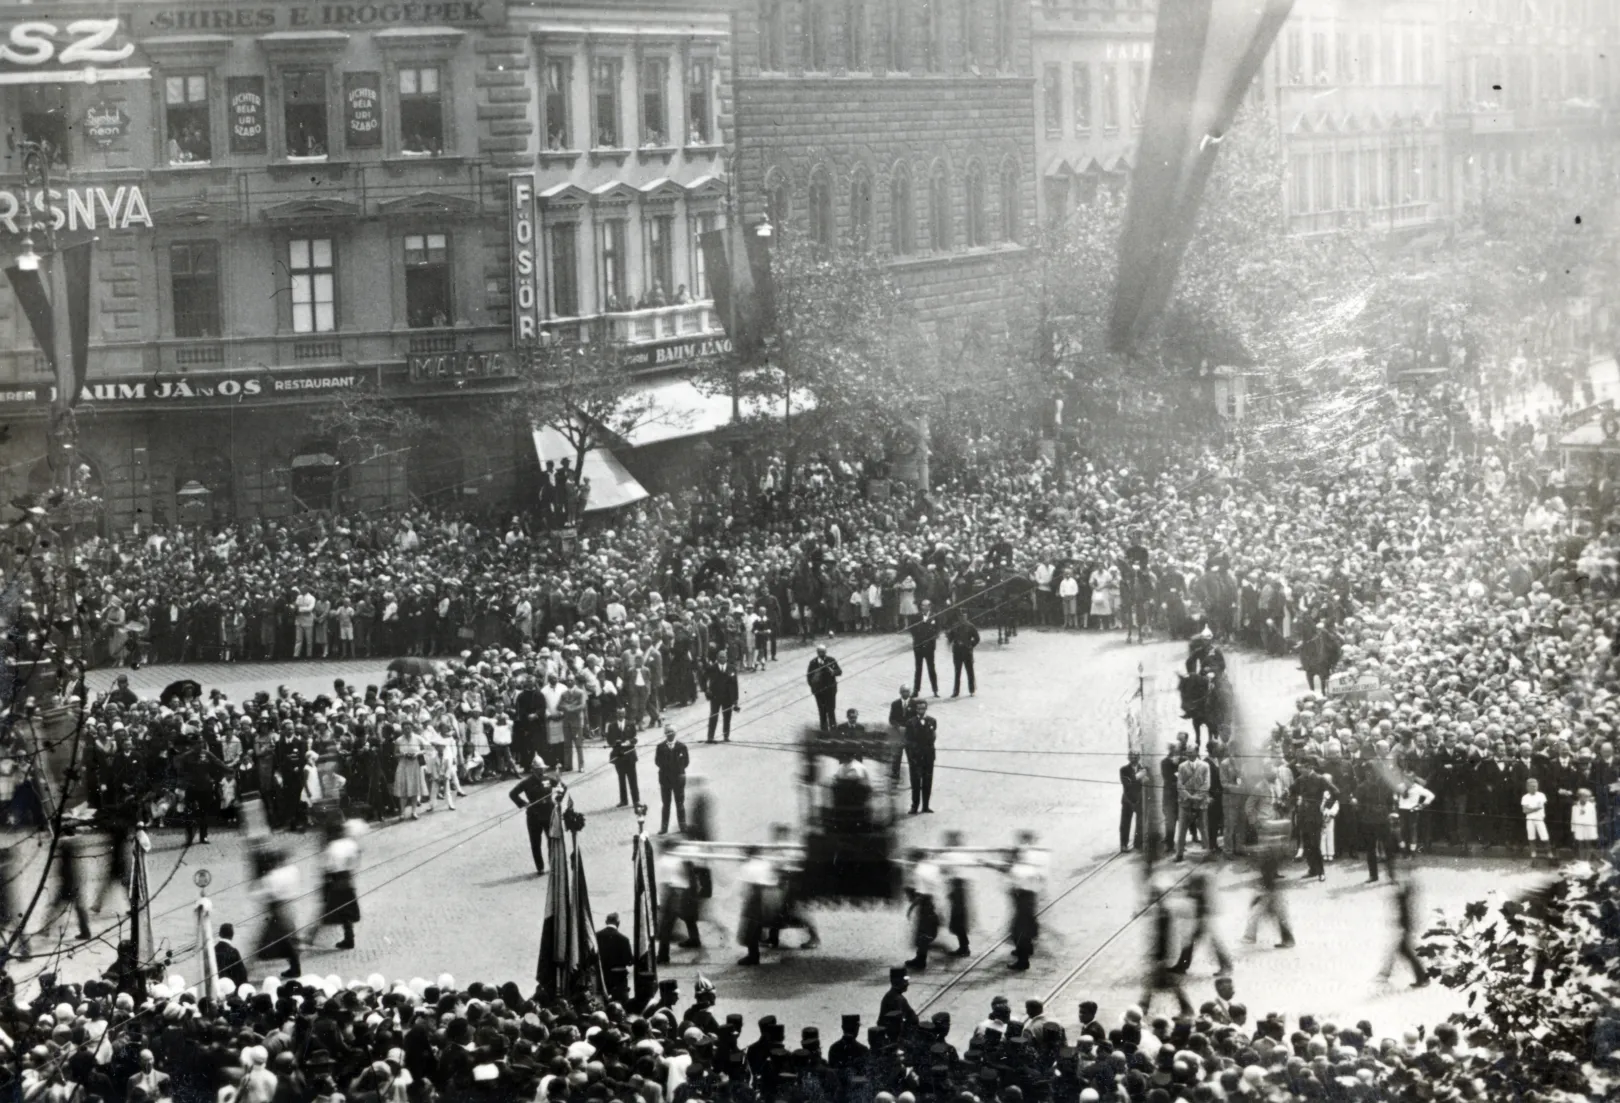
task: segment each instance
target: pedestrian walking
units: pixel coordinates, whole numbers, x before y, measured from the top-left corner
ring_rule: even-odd
[[[911,814],[932,813],[931,802],[937,734],[937,722],[927,714],[927,701],[914,700],[912,714],[906,725],[903,747],[910,771]]]
[[[1258,844],[1255,850],[1256,865],[1260,876],[1260,887],[1253,899],[1243,941],[1251,945],[1257,941],[1260,921],[1264,918],[1274,920],[1278,925],[1280,937],[1277,948],[1289,948],[1295,944],[1290,925],[1281,883],[1281,864],[1289,848],[1290,821],[1279,817],[1268,817],[1260,821],[1258,828]]]
[[[971,907],[970,888],[966,872],[967,864],[964,859],[948,853],[938,861],[945,878],[948,909],[947,929],[957,940],[957,946],[952,955],[958,957],[967,957],[970,953]],[[964,836],[959,832],[952,831],[945,834],[944,845],[948,850],[964,847]]]
[[[258,856],[257,863],[264,871],[258,882],[258,894],[261,899],[264,918],[255,955],[259,958],[285,960],[289,965],[280,975],[289,979],[302,975],[298,939],[298,930],[293,911],[293,903],[301,894],[301,880],[297,866],[286,860],[287,856],[277,851],[267,849]]]
[[[341,926],[343,937],[335,946],[340,950],[350,950],[356,947],[354,925],[360,921],[360,906],[354,878],[360,864],[358,839],[365,829],[364,821],[355,820],[345,821],[334,815],[327,823],[327,841],[322,856],[323,883],[321,924]]]
[[[537,875],[545,875],[549,825],[554,812],[557,793],[562,787],[555,768],[547,766],[538,754],[531,759],[530,774],[510,791],[509,796],[513,803],[526,811],[526,825],[532,858]]]
[[[955,622],[946,634],[951,647],[954,677],[952,698],[959,697],[965,670],[970,696],[976,696],[976,680],[974,666],[974,652],[980,641],[980,634],[968,617],[966,611],[959,611]]]
[[[85,901],[86,887],[84,882],[86,841],[72,824],[64,824],[57,844],[57,881],[56,892],[45,920],[40,924],[39,931],[49,932],[63,916],[72,913],[78,924],[77,933],[80,941],[92,938]]]
[[[912,871],[912,883],[909,890],[907,915],[912,921],[912,943],[915,955],[905,963],[908,969],[918,972],[926,971],[929,950],[938,936],[940,926],[937,903],[943,890],[942,872],[937,864],[927,858],[922,850],[914,850],[911,855]]]
[[[937,618],[932,614],[932,602],[926,599],[921,602],[920,616],[908,629],[911,637],[914,662],[914,678],[912,690],[914,696],[919,695],[925,666],[927,671],[932,697],[939,697],[939,691],[935,657],[940,629]]]
[[[660,835],[668,833],[671,805],[675,807],[678,829],[681,833],[686,831],[686,815],[685,800],[686,774],[690,764],[690,753],[686,745],[677,738],[677,732],[673,726],[666,725],[663,730],[664,740],[655,748],[654,757],[659,782],[661,806],[661,820]]]
[[[1189,1018],[1195,1010],[1184,989],[1180,972],[1174,968],[1172,963],[1174,919],[1168,900],[1169,890],[1157,877],[1148,882],[1147,890],[1151,898],[1152,923],[1144,988],[1139,1004],[1144,1014],[1150,1011],[1155,997],[1161,993],[1169,993],[1177,1000],[1179,1015]]]
[[[725,743],[730,741],[732,714],[740,711],[738,674],[726,654],[722,652],[713,663],[708,664],[705,673],[703,691],[709,703],[707,742],[714,743],[717,728],[722,728]]]
[[[830,731],[837,723],[836,706],[838,680],[843,673],[836,659],[830,656],[826,645],[817,645],[815,656],[809,662],[807,672],[807,682],[817,706],[819,724],[822,731]]]
[[[778,889],[775,865],[756,847],[749,847],[739,874],[741,901],[738,929],[738,941],[747,951],[738,964],[744,966],[756,966],[760,964],[760,948],[768,925],[772,923],[771,908],[771,897]]]
[[[1396,941],[1377,978],[1382,982],[1390,981],[1397,959],[1404,959],[1411,967],[1414,975],[1412,987],[1417,988],[1426,987],[1430,982],[1427,970],[1416,952],[1414,940],[1417,932],[1417,917],[1418,903],[1415,886],[1410,878],[1396,887],[1394,896],[1396,935]]]
[[[1010,905],[1009,939],[1013,945],[1013,959],[1007,967],[1017,971],[1027,970],[1039,935],[1038,902],[1047,880],[1048,854],[1035,847],[1036,837],[1033,832],[1024,831],[1019,834],[1008,869]]]
[[[1146,771],[1141,764],[1139,752],[1129,751],[1127,764],[1120,767],[1119,774],[1122,789],[1119,828],[1120,853],[1143,847],[1144,822],[1142,799]]]
[[[656,862],[656,873],[662,889],[661,896],[656,964],[668,964],[671,942],[676,922],[684,924],[688,938],[679,944],[683,948],[702,949],[697,923],[699,916],[699,903],[692,889],[692,873],[690,863],[684,858],[676,854],[673,845],[662,844]]]
[[[1216,903],[1213,880],[1205,873],[1196,873],[1189,881],[1186,893],[1193,910],[1192,928],[1184,943],[1177,961],[1171,968],[1177,973],[1185,973],[1190,969],[1195,951],[1201,940],[1207,940],[1216,957],[1219,973],[1231,973],[1233,962],[1214,930],[1214,915]]]

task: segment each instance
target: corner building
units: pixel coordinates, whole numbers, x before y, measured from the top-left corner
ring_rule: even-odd
[[[471,0],[341,3],[130,0],[9,7],[0,18],[0,42],[48,41],[43,61],[24,63],[0,53],[0,127],[54,149],[50,200],[24,185],[20,155],[0,158],[0,252],[10,263],[30,238],[43,249],[42,220],[59,210],[57,244],[95,235],[88,384],[79,407],[80,451],[105,499],[107,524],[285,516],[315,507],[378,508],[420,501],[507,502],[533,445],[488,432],[467,397],[508,388],[516,334],[513,239],[521,221],[538,246],[522,307],[541,331],[632,345],[649,370],[649,384],[680,396],[679,383],[655,372],[724,351],[693,236],[723,217],[730,102],[729,10],[653,3],[564,6]],[[13,432],[0,447],[0,493],[48,485],[44,433],[52,380],[10,287],[0,287],[0,405]],[[407,442],[325,429],[368,393],[406,399],[434,428]],[[69,26],[95,19],[97,80],[85,80],[83,32]],[[533,175],[524,211],[512,210],[512,174]]]
[[[1035,207],[1029,0],[741,0],[735,22],[735,163],[744,219],[790,225],[813,240],[874,248],[887,258],[905,295],[947,355],[965,327],[1000,324],[1030,243]],[[921,349],[916,370],[929,371]]]

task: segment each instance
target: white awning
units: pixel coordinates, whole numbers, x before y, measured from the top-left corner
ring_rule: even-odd
[[[305,453],[293,458],[291,467],[295,469],[305,467],[333,467],[338,466],[337,458],[327,453]]]
[[[582,463],[583,475],[591,482],[585,506],[585,512],[613,509],[648,498],[648,492],[607,448],[596,448],[587,452]],[[565,457],[572,463],[576,449],[561,433],[547,425],[533,431],[532,437],[537,456],[541,463],[559,461]]]
[[[709,433],[732,424],[732,398],[724,393],[708,393],[687,379],[675,378],[652,383],[638,389],[638,395],[649,396],[651,404],[647,417],[625,437],[626,444],[633,448]],[[742,412],[744,417],[768,415],[781,417],[780,402],[768,407],[753,398],[744,402]],[[813,397],[806,392],[795,393],[793,405],[796,412],[814,407]]]

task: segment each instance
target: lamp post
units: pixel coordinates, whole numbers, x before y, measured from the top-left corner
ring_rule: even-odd
[[[76,426],[71,411],[73,397],[72,342],[67,296],[65,267],[59,248],[55,219],[49,214],[49,200],[53,183],[51,170],[56,147],[44,140],[21,140],[14,147],[22,155],[25,221],[21,253],[15,260],[20,271],[43,272],[51,306],[53,365],[57,391],[52,405],[49,439],[55,487],[68,493],[70,514],[72,510],[71,495],[77,481]],[[37,251],[36,233],[43,239],[43,254]],[[37,189],[37,205],[32,193]]]

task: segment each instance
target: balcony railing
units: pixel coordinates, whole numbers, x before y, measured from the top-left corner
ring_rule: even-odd
[[[635,345],[719,331],[721,327],[712,302],[705,301],[680,305],[604,314],[603,319],[609,340]]]

